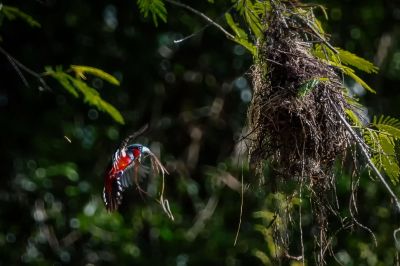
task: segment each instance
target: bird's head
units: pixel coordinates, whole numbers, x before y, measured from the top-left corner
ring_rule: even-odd
[[[140,144],[132,144],[126,147],[126,152],[133,160],[138,159],[140,162],[141,158],[141,155],[144,154],[148,154],[150,153],[150,149]]]

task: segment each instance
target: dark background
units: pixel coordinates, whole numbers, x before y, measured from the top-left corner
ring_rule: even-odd
[[[21,20],[10,21],[4,20],[0,28],[0,46],[25,65],[38,73],[43,72],[45,66],[89,65],[105,70],[121,80],[121,87],[116,87],[96,78],[88,77],[88,83],[99,91],[103,99],[114,105],[124,116],[126,125],[119,125],[107,115],[71,96],[53,80],[46,79],[51,90],[43,90],[35,78],[24,73],[29,82],[27,88],[5,56],[0,56],[1,187],[0,192],[0,265],[32,264],[37,265],[59,265],[63,264],[86,265],[263,265],[256,252],[262,251],[273,259],[273,246],[256,228],[264,222],[253,214],[257,211],[269,212],[270,196],[267,188],[253,186],[246,192],[242,225],[237,246],[233,246],[239,219],[240,194],[224,185],[235,181],[223,181],[227,172],[240,181],[245,155],[237,143],[246,121],[246,111],[252,94],[247,74],[253,59],[243,48],[226,39],[224,35],[212,26],[201,31],[206,22],[187,11],[167,4],[168,24],[160,22],[158,27],[138,13],[135,1],[6,1],[2,4],[15,6],[37,19],[43,27],[33,29]],[[359,85],[349,80],[345,81],[348,86],[358,91],[371,116],[383,114],[400,117],[400,94],[399,90],[400,68],[400,3],[396,1],[330,1],[326,3],[329,20],[323,20],[321,12],[317,11],[331,36],[331,42],[371,61],[381,68],[378,75],[359,74],[377,91],[376,95],[366,94]],[[155,201],[149,198],[142,199],[134,189],[127,191],[119,213],[107,214],[101,200],[104,171],[119,141],[146,123],[151,124],[151,131],[138,140],[159,154],[169,171],[166,192],[177,220],[169,221]],[[399,217],[380,183],[364,173],[360,180],[357,218],[374,232],[378,241],[377,247],[368,231],[356,226],[337,234],[333,239],[333,256],[327,259],[330,265],[340,260],[344,265],[393,265],[397,256],[393,232],[399,225]],[[210,4],[205,1],[185,1],[225,26],[223,14],[230,6],[223,2]],[[303,211],[306,253],[308,263],[313,264],[312,222],[309,207],[305,205]],[[343,173],[338,179],[338,197],[345,217],[350,195],[349,175]],[[299,254],[299,236],[296,222],[291,233],[293,255]],[[196,32],[194,37],[175,45],[173,41]],[[332,221],[333,227],[338,226],[339,221]],[[294,261],[282,263],[296,265]]]

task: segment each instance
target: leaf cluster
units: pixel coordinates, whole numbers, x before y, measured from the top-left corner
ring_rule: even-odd
[[[156,26],[158,26],[158,19],[159,19],[164,22],[168,21],[167,20],[167,11],[165,7],[164,2],[161,0],[137,0],[137,4],[141,13],[142,13],[144,17],[148,17],[150,14],[155,25]]]
[[[367,144],[370,148],[371,158],[374,164],[381,170],[383,170],[393,183],[396,184],[399,182],[400,170],[400,146],[400,120],[393,117],[381,115],[380,117],[374,116],[373,120],[368,127],[363,128],[363,134]]]
[[[11,21],[12,21],[18,18],[24,21],[29,25],[32,27],[41,27],[41,24],[37,21],[31,16],[17,8],[12,6],[4,5],[0,3],[0,26],[2,23],[3,18],[5,18]]]
[[[50,67],[46,67],[45,75],[49,75],[60,83],[64,89],[77,98],[82,96],[85,102],[108,114],[117,122],[124,125],[124,120],[120,112],[113,106],[109,103],[103,100],[97,90],[91,87],[85,82],[81,79],[86,79],[85,74],[86,73],[94,75],[118,86],[119,82],[116,78],[102,70],[96,68],[84,66],[80,66],[72,65],[69,71],[64,71],[61,67],[57,67],[54,69]],[[76,77],[71,76],[68,72],[75,71]]]

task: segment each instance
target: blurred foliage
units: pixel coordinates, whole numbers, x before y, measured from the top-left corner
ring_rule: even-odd
[[[98,109],[107,113],[118,123],[124,124],[124,120],[122,116],[118,110],[113,106],[102,99],[97,91],[86,83],[80,79],[86,79],[85,73],[89,73],[100,78],[109,82],[115,85],[119,85],[119,82],[116,78],[102,70],[96,68],[85,66],[80,66],[72,65],[70,70],[63,71],[61,67],[56,67],[55,71],[50,67],[46,67],[46,71],[44,74],[52,77],[58,81],[67,91],[77,98],[79,97],[78,91],[83,95],[84,101],[93,106],[97,107]],[[76,79],[67,73],[69,71],[74,71],[76,75]]]
[[[2,185],[0,191],[0,265],[30,264],[35,265],[113,265],[267,265],[273,262],[274,249],[266,232],[273,216],[271,205],[278,204],[279,200],[266,185],[252,184],[245,193],[241,228],[237,245],[233,246],[239,219],[240,195],[234,188],[242,174],[247,178],[246,156],[237,141],[242,134],[247,106],[251,98],[251,88],[246,76],[253,57],[240,45],[229,41],[214,28],[203,29],[203,21],[184,10],[168,6],[168,22],[155,27],[139,15],[135,1],[16,1],[8,3],[40,21],[42,28],[29,28],[23,20],[5,21],[1,24],[2,47],[30,68],[39,70],[48,65],[94,65],[107,70],[121,82],[122,90],[107,90],[101,77],[93,76],[85,82],[120,111],[125,119],[125,125],[120,124],[92,108],[57,90],[41,90],[37,80],[29,79],[30,88],[26,87],[5,56],[0,57],[1,74],[0,87]],[[377,76],[359,75],[378,92],[375,96],[365,95],[365,86],[345,77],[346,85],[372,113],[383,113],[399,118],[400,94],[398,90],[400,63],[400,6],[394,1],[368,1],[363,2],[345,1],[324,1],[330,20],[321,22],[332,35],[333,43],[374,62],[381,69]],[[374,231],[377,239],[376,247],[369,232],[359,226],[339,231],[332,238],[334,257],[330,257],[328,263],[334,265],[339,261],[345,265],[392,265],[399,260],[392,231],[399,227],[399,218],[381,184],[364,175],[354,181],[349,173],[338,171],[337,190],[339,205],[348,205],[352,182],[359,182],[356,218]],[[103,173],[120,140],[146,122],[150,122],[153,130],[138,140],[159,154],[171,174],[167,178],[167,193],[176,222],[172,223],[150,198],[142,199],[135,190],[127,191],[120,213],[108,214],[101,201]],[[312,229],[309,201],[293,199],[291,208],[302,206],[303,231],[309,264],[313,265]],[[229,7],[223,2],[196,1],[192,5],[224,25],[224,15]],[[289,223],[293,249],[300,253],[298,225]],[[332,232],[342,227],[344,221],[332,220]],[[177,44],[173,42],[194,32],[195,36]],[[288,259],[283,265],[299,265]],[[350,216],[344,207],[343,217]],[[230,173],[234,180],[223,173]]]
[[[5,18],[11,21],[16,19],[18,18],[23,20],[32,27],[41,27],[40,23],[33,18],[33,17],[13,6],[8,6],[1,3],[0,6],[0,25],[1,25],[4,18]]]

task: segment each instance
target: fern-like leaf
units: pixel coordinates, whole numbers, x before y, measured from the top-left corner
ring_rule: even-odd
[[[252,43],[248,41],[248,37],[245,31],[238,26],[235,22],[232,17],[229,13],[225,13],[225,18],[228,24],[231,28],[234,31],[235,35],[234,41],[241,45],[248,50],[255,56],[256,56],[257,51],[256,46]]]
[[[379,68],[369,61],[354,54],[348,51],[339,48],[335,48],[338,52],[338,56],[343,64],[350,65],[362,71],[369,73],[377,73]]]
[[[256,15],[261,18],[265,17],[271,10],[271,5],[269,1],[256,1],[253,6],[253,10]]]
[[[41,27],[41,24],[37,21],[31,16],[15,7],[12,6],[2,5],[0,9],[0,12],[3,13],[6,18],[11,21],[16,19],[19,18],[23,20],[32,27]]]
[[[226,21],[231,28],[234,32],[235,34],[238,38],[247,40],[248,38],[246,32],[237,25],[230,14],[229,13],[225,13],[225,17]]]
[[[102,99],[99,94],[95,89],[91,87],[81,80],[74,77],[66,73],[59,67],[54,70],[50,67],[46,67],[46,71],[45,74],[51,76],[56,80],[70,93],[75,97],[79,97],[79,93],[83,95],[84,101],[90,105],[94,106],[101,111],[109,114],[115,121],[119,123],[124,124],[124,120],[122,116],[118,110],[113,106],[107,102]]]
[[[351,121],[353,125],[361,127],[362,126],[362,122],[358,116],[353,110],[349,109],[345,109],[345,112],[347,116]]]
[[[379,129],[380,131],[385,132],[391,135],[392,137],[400,139],[400,121],[399,119],[388,116],[381,115],[379,118],[375,116],[373,119],[372,125]]]
[[[76,76],[78,76],[83,79],[86,80],[86,78],[85,74],[90,74],[98,77],[112,84],[119,86],[121,84],[120,83],[115,77],[108,73],[100,69],[88,66],[75,65],[71,65],[70,68],[75,72]]]
[[[158,19],[162,20],[164,22],[168,21],[167,20],[167,11],[165,7],[164,2],[161,0],[137,0],[137,4],[141,13],[146,17],[148,17],[150,13],[151,15],[154,23],[157,28],[158,25]]]
[[[380,140],[383,153],[380,157],[382,166],[384,170],[391,180],[395,184],[399,182],[400,168],[397,162],[395,154],[394,144],[393,139],[389,137],[384,135],[380,135]]]
[[[342,65],[342,64],[331,61],[328,61],[329,64],[336,67],[340,70],[346,75],[350,77],[355,81],[360,84],[363,88],[371,92],[371,93],[375,93],[377,92],[373,89],[364,81],[358,76],[356,75],[354,70],[352,68]]]
[[[394,118],[382,116],[378,118],[374,117],[373,121],[370,125],[374,128],[364,128],[364,137],[367,144],[371,149],[372,153],[372,162],[379,168],[377,169],[383,170],[393,183],[395,184],[399,182],[400,171],[400,167],[398,157],[398,146],[396,150],[396,144],[400,139],[400,121]]]

